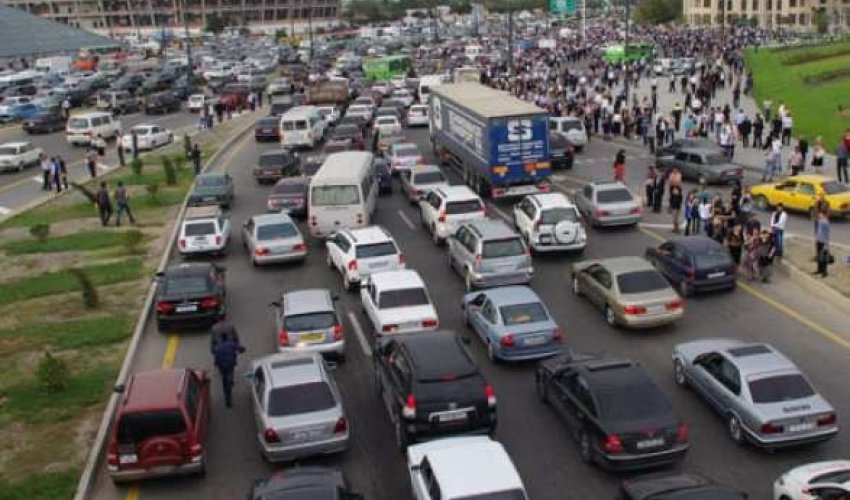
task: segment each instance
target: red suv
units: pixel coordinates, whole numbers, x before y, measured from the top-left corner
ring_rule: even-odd
[[[170,475],[195,474],[203,475],[205,471],[205,439],[210,414],[209,401],[209,378],[206,371],[184,368],[143,372],[135,374],[122,393],[112,424],[107,453],[107,467],[113,482],[118,482]]]

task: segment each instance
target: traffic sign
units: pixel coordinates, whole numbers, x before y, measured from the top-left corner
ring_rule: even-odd
[[[551,14],[556,14],[567,15],[575,13],[576,9],[576,0],[550,0],[549,5]]]

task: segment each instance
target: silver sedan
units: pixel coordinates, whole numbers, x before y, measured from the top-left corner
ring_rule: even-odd
[[[254,265],[262,264],[286,262],[305,259],[307,255],[307,248],[303,236],[289,215],[282,213],[273,213],[252,216],[243,224],[242,233],[244,245]]]
[[[642,210],[640,202],[622,182],[596,181],[586,185],[581,189],[574,192],[574,202],[587,221],[593,226],[616,226],[637,225],[642,219]]]

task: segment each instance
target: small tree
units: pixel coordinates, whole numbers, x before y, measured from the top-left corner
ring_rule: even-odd
[[[139,253],[139,248],[144,239],[144,234],[140,231],[135,229],[124,232],[122,236],[122,243],[129,253],[134,254]]]
[[[158,204],[158,198],[159,184],[150,184],[145,186],[148,196],[152,204]]]
[[[90,190],[85,186],[81,184],[74,182],[70,182],[72,187],[80,192],[86,197],[89,202],[93,204],[97,202],[96,194]]]
[[[30,234],[35,238],[41,243],[43,243],[47,240],[49,233],[50,229],[50,225],[46,223],[39,223],[32,225],[29,229]]]
[[[135,176],[141,176],[144,164],[140,158],[134,158],[129,164],[129,165]]]
[[[68,366],[65,360],[53,356],[49,351],[45,351],[38,364],[36,374],[39,384],[49,393],[53,394],[66,389],[69,384],[70,375]]]
[[[186,166],[187,160],[186,156],[177,154],[172,156],[172,162],[178,174],[182,172]]]
[[[173,186],[177,184],[177,175],[176,170],[170,158],[166,156],[162,158],[162,165],[164,170],[165,176],[165,183],[169,186]]]
[[[80,285],[82,294],[82,298],[84,306],[89,309],[94,309],[98,307],[99,303],[99,298],[96,286],[93,284],[86,271],[76,268],[70,271],[78,281]]]

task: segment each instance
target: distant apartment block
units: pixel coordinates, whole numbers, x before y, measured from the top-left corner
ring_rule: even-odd
[[[832,33],[846,31],[848,26],[848,14],[850,10],[850,0],[683,0],[683,18],[687,24],[693,26],[720,26],[725,16],[727,27],[741,24],[754,25],[764,28],[772,29],[783,28],[814,31],[825,28]]]

